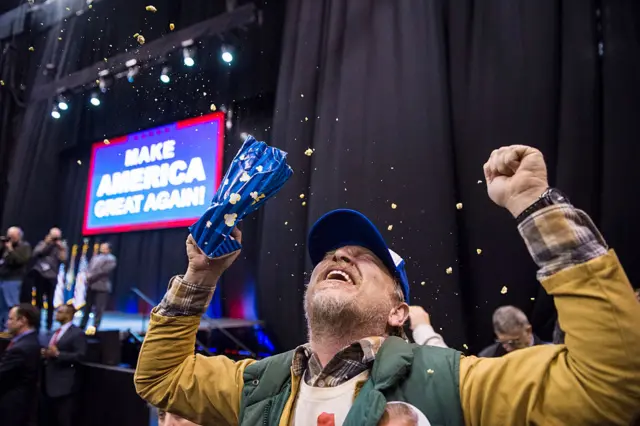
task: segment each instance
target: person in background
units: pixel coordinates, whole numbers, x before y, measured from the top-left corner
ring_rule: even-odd
[[[100,245],[99,254],[93,256],[89,264],[86,274],[87,289],[86,304],[83,310],[84,315],[80,327],[84,330],[87,326],[92,307],[95,307],[94,326],[96,330],[98,329],[112,290],[112,285],[110,279],[110,274],[115,268],[117,264],[116,258],[111,252],[111,248],[110,244],[105,242]]]
[[[39,311],[30,304],[21,304],[14,307],[10,311],[6,326],[13,339],[0,359],[0,425],[27,426],[35,416],[37,396],[38,373],[40,366],[40,347],[37,334],[35,330],[40,321]]]
[[[158,426],[199,426],[199,425],[181,417],[161,410],[158,410]]]
[[[22,293],[23,293],[22,300],[24,303],[25,294],[30,293],[31,287],[36,287],[36,303],[42,314],[44,307],[44,302],[45,296],[48,303],[47,316],[47,331],[51,331],[53,323],[53,318],[54,314],[53,303],[54,290],[56,286],[58,273],[60,264],[67,260],[67,248],[66,244],[62,239],[62,234],[59,228],[53,227],[41,242],[37,244],[33,251],[33,257],[34,265],[24,281]]]
[[[45,360],[44,379],[43,391],[48,422],[49,426],[73,426],[76,422],[76,403],[77,393],[80,388],[80,363],[86,355],[87,343],[85,335],[81,329],[75,326],[72,322],[76,311],[73,305],[61,305],[56,312],[56,319],[60,324],[60,328],[53,334],[46,349],[42,349],[42,355]]]
[[[635,290],[635,294],[636,298],[638,301],[639,303],[640,301],[640,288],[636,288]]]
[[[410,326],[415,343],[422,345],[434,346],[446,348],[448,347],[440,334],[436,333],[431,324],[430,315],[420,306],[414,306],[409,306],[409,312]]]
[[[10,227],[7,231],[6,237],[0,237],[0,324],[4,324],[7,319],[11,307],[20,303],[20,289],[21,283],[24,277],[26,266],[30,259],[31,255],[31,248],[28,242],[23,241],[23,233],[21,229],[17,227]]]
[[[493,313],[493,324],[494,332],[497,338],[495,343],[483,349],[478,355],[480,357],[500,357],[512,351],[538,345],[546,344],[533,333],[532,328],[525,313],[516,307],[507,305],[500,307]]]

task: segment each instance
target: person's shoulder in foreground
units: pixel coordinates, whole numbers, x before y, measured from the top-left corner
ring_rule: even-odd
[[[566,345],[544,345],[515,351],[501,358],[461,357],[459,371],[460,404],[466,425],[516,424],[627,425],[640,413],[640,358],[632,350],[640,345],[640,329],[637,325],[640,309],[624,271],[613,251],[609,251],[602,237],[586,214],[572,207],[566,198],[557,191],[548,190],[546,168],[541,152],[529,147],[513,146],[494,151],[484,168],[489,196],[498,205],[507,208],[518,221],[518,228],[533,258],[540,267],[538,277],[549,294],[553,295],[566,337]],[[140,355],[135,381],[139,394],[153,404],[205,425],[238,423],[244,382],[243,373],[253,360],[234,362],[224,357],[204,357],[193,354],[199,318],[211,297],[220,274],[233,262],[238,252],[210,261],[200,255],[190,238],[187,243],[190,266],[184,278],[174,278],[161,305],[156,308]],[[282,418],[289,418],[293,406],[288,401]]]

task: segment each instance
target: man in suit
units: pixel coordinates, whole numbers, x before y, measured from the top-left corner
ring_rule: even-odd
[[[523,311],[513,306],[501,306],[493,313],[493,322],[494,332],[497,338],[495,343],[483,349],[478,355],[480,357],[500,357],[513,351],[533,346],[547,344],[539,338],[533,333],[532,328],[526,315]]]
[[[51,338],[47,348],[42,350],[45,361],[45,370],[44,393],[49,424],[53,426],[70,426],[74,424],[75,416],[76,394],[80,387],[79,362],[84,358],[87,348],[86,338],[82,330],[72,324],[73,318],[76,311],[72,305],[61,305],[56,312],[56,319],[61,325]]]
[[[86,304],[83,310],[84,314],[80,328],[85,329],[88,323],[91,310],[95,306],[94,326],[96,330],[98,329],[112,289],[112,285],[110,279],[110,274],[115,268],[117,263],[116,258],[111,252],[111,247],[109,243],[102,243],[99,250],[99,254],[92,257],[86,274],[87,290]]]
[[[39,311],[29,304],[21,304],[11,309],[6,325],[12,339],[7,349],[0,360],[0,425],[25,426],[29,424],[31,415],[35,412],[36,406],[38,375],[40,360],[40,347],[35,330],[40,320]]]

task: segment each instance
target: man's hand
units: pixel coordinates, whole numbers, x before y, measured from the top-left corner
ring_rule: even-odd
[[[59,352],[58,348],[54,345],[52,345],[47,348],[48,349],[43,349],[44,353],[44,356],[47,358],[56,358],[59,356]]]
[[[7,241],[3,244],[5,245],[5,250],[8,252],[12,252],[13,250],[13,246],[11,241]]]
[[[522,145],[506,146],[493,151],[490,157],[483,167],[489,196],[496,204],[509,210],[512,215],[516,217],[539,198],[542,193],[548,188],[547,171],[542,153],[537,149]]]
[[[410,327],[412,331],[418,326],[424,324],[431,325],[430,318],[429,314],[420,306],[410,306],[409,309]]]
[[[189,261],[187,272],[184,277],[185,281],[193,282],[206,276],[215,276],[216,278],[230,266],[240,254],[239,250],[217,258],[212,259],[202,252],[190,234],[186,242],[186,248]],[[237,227],[232,230],[230,237],[236,240],[240,243],[242,242],[242,234]]]

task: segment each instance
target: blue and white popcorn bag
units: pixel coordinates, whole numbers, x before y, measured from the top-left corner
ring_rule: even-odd
[[[230,238],[230,234],[237,222],[241,221],[244,217],[256,210],[280,189],[294,172],[286,162],[287,153],[276,148],[268,146],[265,142],[256,141],[254,137],[248,136],[233,160],[223,179],[221,184],[214,196],[210,206],[201,218],[189,228],[192,236],[202,251],[208,256],[213,258],[225,255],[241,248],[240,243]]]

